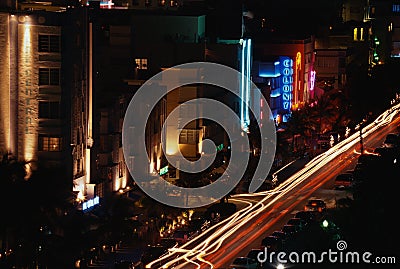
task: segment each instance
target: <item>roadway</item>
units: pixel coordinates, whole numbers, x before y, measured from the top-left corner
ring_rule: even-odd
[[[280,229],[297,211],[302,210],[307,200],[314,197],[325,200],[329,208],[334,206],[337,199],[352,195],[344,191],[338,191],[333,189],[334,178],[340,173],[354,168],[360,151],[359,133],[356,132],[312,160],[299,171],[290,177],[273,190],[251,194],[240,194],[232,196],[231,201],[241,206],[236,213],[207,230],[194,239],[176,249],[170,251],[170,253],[159,260],[164,268],[227,268],[234,259],[239,256],[245,256],[250,249],[259,248],[262,238],[276,230]],[[380,146],[388,133],[399,131],[400,117],[396,117],[400,111],[400,104],[385,112],[373,122],[363,128],[364,147],[367,151]]]

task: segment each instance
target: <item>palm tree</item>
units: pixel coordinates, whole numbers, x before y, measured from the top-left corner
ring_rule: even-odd
[[[329,95],[325,94],[309,103],[310,115],[310,119],[316,130],[319,134],[324,132],[330,128],[334,123],[338,114],[339,108],[332,100]]]
[[[21,212],[17,211],[21,208],[17,205],[21,204],[17,200],[25,196],[20,192],[24,189],[20,188],[25,182],[26,171],[25,166],[26,162],[20,162],[15,157],[8,153],[7,153],[2,156],[0,164],[0,204],[3,205],[2,218],[1,224],[0,224],[2,236],[2,249],[4,250],[8,249],[9,241],[17,228],[17,220]]]
[[[296,150],[295,138],[297,134],[298,135],[305,137],[309,136],[309,135],[312,130],[312,124],[310,120],[309,111],[309,110],[305,108],[306,109],[300,109],[293,111],[292,112],[286,124],[285,125],[285,131],[292,136],[292,150]]]

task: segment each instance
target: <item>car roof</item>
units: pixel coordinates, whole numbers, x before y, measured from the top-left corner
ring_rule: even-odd
[[[309,201],[308,199],[308,204],[315,203],[322,203],[320,204],[324,203],[325,205],[325,202],[321,199],[310,199]]]
[[[264,236],[263,240],[269,239],[277,241],[278,239],[279,241],[279,238],[275,236],[269,235],[265,237]]]
[[[300,222],[305,221],[303,219],[294,217],[288,220],[288,225],[290,221],[290,223],[293,222]]]
[[[244,257],[239,257],[235,258],[235,261],[234,259],[233,264],[236,264],[237,262],[246,262],[250,260],[251,261],[255,260],[248,257],[246,257],[242,256]],[[238,263],[240,264],[242,263]]]
[[[296,228],[295,225],[290,224],[286,224],[282,227],[282,231],[286,229],[295,229]]]

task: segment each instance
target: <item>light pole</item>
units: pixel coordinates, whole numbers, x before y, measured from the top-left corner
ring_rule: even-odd
[[[363,142],[362,131],[364,124],[366,121],[365,117],[360,123],[359,126],[360,143],[361,150],[361,154],[365,153],[364,152],[364,147]]]
[[[360,127],[359,131],[360,139],[361,153],[362,155],[364,151],[363,140],[362,133],[363,123],[360,123]]]

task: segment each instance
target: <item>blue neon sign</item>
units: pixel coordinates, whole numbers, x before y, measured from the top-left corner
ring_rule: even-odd
[[[283,114],[292,112],[291,111],[292,101],[293,79],[293,61],[290,57],[282,56],[279,59],[279,63],[280,73],[282,74],[281,79],[281,94],[280,99],[281,97],[282,110],[284,111],[281,111]]]

